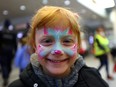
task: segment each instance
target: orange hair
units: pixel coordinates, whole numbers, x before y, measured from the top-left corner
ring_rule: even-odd
[[[30,40],[31,46],[35,47],[33,48],[37,47],[35,45],[35,35],[36,29],[40,29],[44,27],[54,28],[58,27],[64,29],[68,28],[72,29],[72,30],[75,34],[76,35],[78,40],[77,39],[79,47],[80,47],[81,42],[80,37],[80,33],[78,19],[79,21],[79,16],[71,11],[62,7],[52,6],[45,6],[43,7],[37,11],[37,12],[32,19],[32,21],[30,33]]]

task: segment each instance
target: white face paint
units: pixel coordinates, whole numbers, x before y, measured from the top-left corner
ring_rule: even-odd
[[[64,31],[52,29],[48,28],[50,29],[44,29],[43,33],[44,31],[44,36],[45,38],[41,41],[42,43],[43,44],[39,44],[37,47],[37,53],[41,59],[42,58],[45,57],[48,53],[57,54],[55,55],[60,54],[64,52],[69,55],[73,57],[75,54],[76,52],[77,54],[77,44],[75,44],[76,42],[76,40],[75,40],[73,35],[72,34],[69,29],[64,30]],[[45,37],[46,35],[48,37]]]
[[[73,65],[77,58],[77,40],[76,35],[70,30],[72,29],[56,29],[46,28],[48,29],[43,28],[41,29],[36,31],[36,48],[37,46],[36,52],[38,55],[38,60],[41,65],[43,68],[44,72],[48,74],[49,75],[57,77],[61,77],[65,76],[70,73],[70,69],[72,68],[69,68]]]

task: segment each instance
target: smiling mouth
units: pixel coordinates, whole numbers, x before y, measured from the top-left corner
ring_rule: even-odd
[[[58,60],[46,59],[48,61],[55,63],[59,63],[69,60],[69,58],[62,60]]]

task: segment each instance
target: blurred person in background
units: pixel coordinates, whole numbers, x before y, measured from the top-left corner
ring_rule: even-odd
[[[22,38],[19,40],[20,47],[18,47],[18,48],[15,55],[14,60],[14,62],[15,66],[19,68],[20,70],[20,74],[30,62],[30,53],[31,55],[30,47],[27,42],[28,40],[28,38],[26,36]]]
[[[114,63],[113,72],[116,73],[116,47],[114,47],[111,49],[111,53],[113,60]]]
[[[78,21],[79,21],[79,17],[75,16],[74,12],[71,11],[62,7],[52,6],[45,6],[40,9],[37,12],[33,18],[31,27],[30,36],[29,40],[30,40],[32,48],[34,48],[34,52],[31,56],[31,62],[26,68],[20,75],[20,79],[18,79],[13,82],[8,86],[11,87],[109,87],[107,83],[101,78],[100,74],[97,69],[86,66],[86,65],[83,59],[78,53],[78,49],[80,48],[81,42],[80,33],[80,29]]]
[[[4,22],[4,29],[8,30],[9,26],[12,24],[10,20],[11,19],[5,19]]]
[[[105,35],[105,27],[103,26],[98,26],[96,30],[96,33],[94,37],[94,51],[95,57],[99,59],[100,60],[100,64],[98,68],[99,71],[103,66],[105,66],[107,77],[107,79],[112,80],[113,80],[113,77],[109,75],[109,69],[108,56],[109,51],[110,53],[109,45],[109,41]]]
[[[0,41],[1,39],[0,44],[0,60],[1,70],[3,81],[3,86],[7,86],[10,75],[12,68],[12,63],[14,56],[14,55],[16,48],[16,40],[15,36],[16,38],[15,34],[8,32],[0,32]]]

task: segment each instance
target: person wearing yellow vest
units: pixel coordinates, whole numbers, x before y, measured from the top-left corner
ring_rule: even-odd
[[[109,45],[108,47],[109,43],[109,42],[106,36],[105,35],[104,27],[103,26],[100,26],[96,29],[96,33],[94,37],[94,53],[95,57],[99,59],[100,60],[100,64],[98,68],[99,71],[104,65],[106,68],[107,79],[112,80],[113,80],[113,77],[109,75],[109,68],[108,59],[108,55],[107,55],[109,51],[110,53]]]

